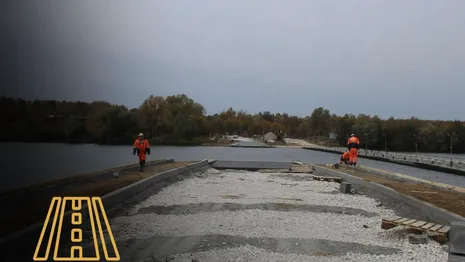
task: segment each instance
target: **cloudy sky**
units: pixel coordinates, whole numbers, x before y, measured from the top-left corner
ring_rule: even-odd
[[[382,117],[416,117],[432,119],[465,119],[465,0],[440,1],[426,0],[320,0],[236,0],[232,1],[200,0],[95,1],[91,0],[55,1],[39,1],[7,0],[0,4],[0,25],[7,41],[3,41],[0,83],[2,87],[1,95],[29,98],[90,101],[101,100],[137,107],[149,95],[170,95],[184,93],[205,106],[208,113],[215,113],[231,107],[254,113],[261,111],[284,112],[301,116],[308,115],[316,107],[323,106],[338,114],[351,113],[377,114]]]

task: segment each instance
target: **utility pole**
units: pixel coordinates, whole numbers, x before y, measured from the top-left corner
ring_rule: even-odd
[[[387,141],[387,135],[385,134],[381,134],[384,136],[385,140],[385,147],[386,157],[388,152]]]
[[[415,138],[414,147],[415,145],[415,160],[418,161],[417,155],[418,153],[418,148],[417,137],[415,133],[413,135]]]

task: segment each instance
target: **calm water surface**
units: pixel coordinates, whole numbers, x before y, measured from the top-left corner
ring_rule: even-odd
[[[0,143],[0,152],[4,161],[0,190],[9,189],[57,179],[127,164],[137,163],[137,157],[132,156],[132,146],[102,146],[89,144],[81,145],[34,143]],[[302,149],[274,148],[269,149],[263,148],[202,147],[181,147],[161,146],[152,148],[152,153],[147,160],[163,159],[174,159],[178,161],[195,161],[210,158],[214,159],[237,160],[284,161],[296,160],[318,164],[335,163],[339,160],[339,155]],[[382,162],[365,159],[359,159],[362,165],[393,171],[439,182],[461,186],[465,186],[465,177]]]

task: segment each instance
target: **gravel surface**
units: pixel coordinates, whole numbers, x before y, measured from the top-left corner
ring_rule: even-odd
[[[412,261],[425,262],[430,261],[432,262],[447,261],[447,254],[436,249],[431,251],[429,246],[422,245],[411,248],[405,253],[393,255],[377,255],[355,254],[348,253],[344,256],[322,256],[324,255],[314,256],[295,254],[284,254],[273,252],[248,245],[239,248],[219,249],[209,251],[178,255],[173,256],[171,262],[199,261],[206,262],[228,261],[241,262],[251,261],[258,262],[284,261],[303,262],[313,261],[324,262],[349,261],[356,262],[370,262],[374,261],[381,262],[389,262]],[[145,261],[155,261],[153,258]]]
[[[307,181],[296,181],[292,179],[285,179],[274,174],[254,172],[227,172],[220,175],[214,173],[210,173],[205,177],[185,180],[163,189],[156,195],[151,197],[138,205],[131,211],[134,213],[141,208],[156,205],[166,205],[213,202],[213,203],[220,202],[241,203],[245,204],[269,202],[293,203],[347,207],[356,208],[385,215],[391,215],[391,211],[376,207],[377,201],[373,199],[358,195],[328,194],[326,193],[338,191],[340,184],[333,182]],[[295,176],[299,174],[293,174],[289,176]]]
[[[149,214],[133,216],[129,225],[116,222],[120,219],[125,221],[124,217],[118,218],[113,224],[113,230],[118,230],[118,235],[120,239],[147,238],[153,235],[172,236],[219,234],[239,235],[247,237],[305,238],[310,235],[314,238],[338,241],[348,241],[356,243],[371,244],[381,238],[377,236],[386,232],[379,227],[379,217],[369,218],[365,217],[325,213],[291,212],[252,210],[237,212],[221,212],[184,215],[168,215],[162,216]],[[122,229],[116,228],[116,224],[124,225]],[[369,228],[362,228],[366,224]],[[387,243],[380,243],[377,245],[384,245]],[[140,228],[146,229],[141,232]],[[328,235],[329,231],[334,233]],[[347,227],[348,223],[352,227]],[[331,221],[330,225],[327,221]]]
[[[129,216],[112,219],[112,228],[117,239],[131,245],[120,247],[123,259],[126,252],[131,254],[132,259],[127,261],[300,261],[413,261],[435,262],[447,260],[447,254],[440,245],[433,241],[423,245],[413,245],[408,242],[407,233],[402,229],[381,230],[380,225],[381,216],[394,215],[393,211],[377,206],[377,200],[361,195],[348,195],[334,192],[340,187],[338,183],[314,181],[297,181],[266,173],[229,171],[222,172],[212,169],[201,176],[178,182],[166,188],[135,207]],[[402,251],[395,254],[382,255],[358,254],[333,255],[326,253],[319,254],[300,252],[277,252],[271,248],[259,248],[246,241],[238,247],[225,244],[223,248],[212,248],[208,250],[196,250],[179,246],[187,244],[183,243],[164,244],[175,251],[168,259],[154,255],[168,252],[155,252],[157,247],[148,245],[153,242],[151,238],[158,236],[169,237],[209,236],[216,235],[240,236],[249,239],[260,237],[274,238],[278,241],[290,238],[301,239],[311,239],[394,248]],[[303,212],[299,211],[252,210],[209,212],[176,215],[136,214],[139,209],[156,205],[160,206],[211,203],[248,203],[279,202],[291,204],[312,204],[355,208],[377,213],[376,217],[330,213]],[[191,250],[181,255],[175,250]]]

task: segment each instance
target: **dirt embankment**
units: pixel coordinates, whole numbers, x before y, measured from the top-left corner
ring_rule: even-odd
[[[192,162],[174,162],[170,163],[160,164],[147,167],[144,172],[138,172],[136,167],[134,172],[120,172],[119,177],[115,178],[111,176],[98,176],[98,173],[86,175],[86,179],[82,181],[69,182],[65,183],[61,182],[53,181],[47,184],[41,184],[40,189],[36,187],[31,187],[30,191],[24,190],[17,190],[10,193],[12,194],[4,194],[0,196],[0,203],[2,208],[2,212],[0,216],[0,238],[27,227],[45,219],[52,197],[57,196],[102,196],[116,190],[156,174],[175,168],[184,166]],[[93,180],[92,176],[96,177]]]
[[[428,202],[434,205],[462,216],[465,217],[465,194],[457,192],[435,189],[431,186],[425,184],[421,184],[397,180],[380,175],[353,168],[348,168],[343,166],[339,168],[342,172],[362,178],[367,181],[378,183],[391,188],[399,192],[416,198],[423,201]]]

